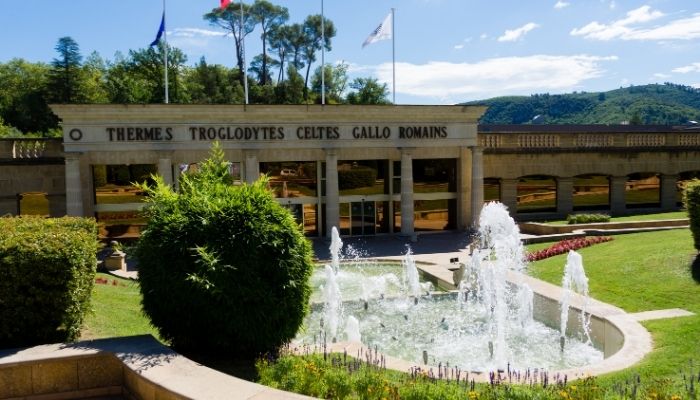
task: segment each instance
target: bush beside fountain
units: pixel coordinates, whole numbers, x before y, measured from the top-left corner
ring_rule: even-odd
[[[210,352],[217,355],[232,354],[236,357],[247,358],[274,351],[295,335],[307,312],[310,292],[308,281],[313,267],[310,246],[289,212],[276,202],[263,179],[251,185],[233,186],[222,149],[215,145],[208,160],[201,162],[199,173],[181,176],[179,192],[175,192],[159,178],[155,187],[144,187],[149,196],[145,212],[149,222],[137,247],[140,282],[144,310],[163,337],[179,350]]]

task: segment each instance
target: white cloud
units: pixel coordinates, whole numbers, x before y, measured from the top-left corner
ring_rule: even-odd
[[[457,44],[459,45],[455,45],[454,48],[456,50],[460,50],[464,48],[464,45],[462,44]]]
[[[483,32],[480,36],[480,39],[483,40],[487,39],[488,38],[488,34],[484,33]]]
[[[167,33],[174,37],[186,37],[190,38],[211,37],[216,37],[225,36],[226,34],[225,32],[215,31],[196,28],[177,28],[172,31]]]
[[[653,76],[654,78],[661,79],[667,79],[671,77],[671,75],[663,73],[654,73]]]
[[[693,72],[700,72],[700,62],[697,62],[690,65],[676,68],[671,71],[675,73],[685,74]]]
[[[700,38],[700,13],[695,14],[691,17],[672,20],[663,25],[651,27],[643,27],[638,25],[662,18],[665,14],[646,5],[627,12],[626,17],[608,24],[604,24],[594,21],[580,28],[573,29],[570,34],[574,36],[582,36],[587,39],[591,39],[607,41],[615,39],[628,40],[687,40]]]
[[[526,24],[521,27],[511,30],[506,30],[504,34],[497,39],[500,42],[512,41],[516,41],[522,38],[526,34],[532,30],[541,26],[535,23],[531,22]]]
[[[567,2],[562,0],[558,0],[555,4],[554,7],[556,9],[562,9],[569,6],[571,4]]]
[[[604,70],[601,64],[606,61],[616,61],[616,56],[604,57],[585,55],[560,56],[544,55],[533,55],[522,57],[507,57],[487,59],[474,63],[429,62],[425,64],[397,63],[396,70],[397,92],[408,95],[436,99],[453,103],[467,100],[471,98],[484,98],[508,94],[527,94],[546,91],[568,91],[577,88],[583,81],[603,76]],[[392,66],[390,62],[373,67],[352,66],[352,72],[371,72],[381,81],[390,85],[392,80]]]

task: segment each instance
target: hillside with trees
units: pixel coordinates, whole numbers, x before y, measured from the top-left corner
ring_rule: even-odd
[[[490,106],[480,122],[484,124],[619,124],[623,123],[641,125],[677,125],[700,120],[700,90],[692,87],[668,83],[627,87],[605,92],[577,92],[559,95],[539,94],[528,96],[509,96],[471,102],[463,104],[478,104]]]

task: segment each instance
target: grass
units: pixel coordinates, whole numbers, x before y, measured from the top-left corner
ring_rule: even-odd
[[[619,307],[629,312],[637,312],[661,309],[680,308],[700,314],[700,282],[697,267],[693,268],[696,252],[693,247],[690,230],[682,230],[642,233],[616,236],[615,240],[579,250],[582,255],[592,297]],[[677,372],[691,360],[700,360],[700,315],[696,316],[644,322],[644,326],[651,332],[654,342],[654,351],[639,364],[626,370],[603,377],[603,383],[609,379],[623,379],[635,374],[656,379],[678,377]],[[531,275],[560,286],[566,259],[565,254],[530,264],[529,271]],[[527,247],[533,250],[546,247],[546,243]]]
[[[90,339],[150,334],[159,339],[159,335],[146,316],[141,312],[141,294],[139,290],[138,282],[119,278],[103,273],[98,273],[96,277],[99,280],[107,280],[107,284],[96,283],[92,294],[92,304],[94,311],[86,317],[80,339]]]

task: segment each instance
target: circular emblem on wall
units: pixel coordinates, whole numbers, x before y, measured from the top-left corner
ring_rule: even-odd
[[[81,130],[77,129],[73,129],[69,132],[69,136],[72,140],[77,141],[81,140],[83,135]]]

